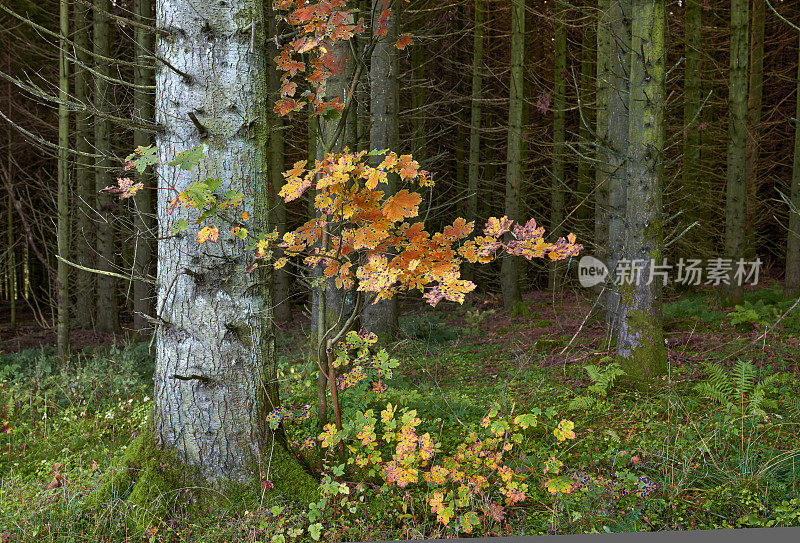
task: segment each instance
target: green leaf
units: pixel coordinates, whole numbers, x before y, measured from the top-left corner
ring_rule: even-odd
[[[168,164],[171,166],[179,166],[181,170],[190,170],[195,166],[197,166],[204,157],[202,146],[195,146],[195,147],[181,152]]]
[[[170,227],[170,233],[174,235],[180,232],[186,231],[189,225],[188,220],[181,218]]]
[[[157,149],[153,144],[145,147],[138,147],[136,151],[126,157],[125,161],[132,163],[139,173],[143,173],[148,166],[156,164],[158,162]]]
[[[215,179],[210,179],[206,180],[205,184],[213,191],[217,190],[221,185],[221,179],[217,178]]]
[[[319,541],[321,535],[322,527],[321,523],[310,524],[308,531],[314,541]]]

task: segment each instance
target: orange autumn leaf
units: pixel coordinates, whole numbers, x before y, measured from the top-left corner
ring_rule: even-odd
[[[215,226],[207,226],[199,231],[196,237],[197,242],[201,244],[207,241],[217,242],[219,235],[219,229]]]
[[[242,212],[240,216],[243,222],[247,222],[248,221],[250,217],[249,213],[245,212]]]
[[[408,34],[404,34],[400,36],[395,45],[398,50],[404,50],[408,45],[412,43],[412,37]]]
[[[289,98],[285,98],[277,101],[274,108],[275,112],[282,116],[283,116],[295,111],[301,111],[306,104],[303,102],[299,102],[293,99]]]
[[[417,216],[419,212],[418,207],[422,200],[421,196],[417,193],[412,193],[407,190],[402,190],[390,198],[384,205],[382,209],[383,214],[389,221],[396,222],[408,218]]]
[[[414,160],[411,155],[403,155],[399,157],[396,165],[399,170],[399,174],[402,179],[405,180],[411,179],[417,176],[419,168],[419,164]]]

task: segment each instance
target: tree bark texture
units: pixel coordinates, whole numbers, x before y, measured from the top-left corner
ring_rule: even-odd
[[[158,313],[165,323],[158,327],[154,404],[155,441],[162,447],[175,450],[182,461],[198,468],[205,480],[245,482],[264,475],[270,462],[270,437],[266,416],[278,403],[272,320],[271,278],[259,273],[245,273],[252,257],[245,252],[243,244],[223,230],[217,243],[196,243],[197,226],[171,237],[170,228],[175,221],[188,215],[183,207],[170,215],[165,211],[174,192],[159,190]],[[253,231],[266,227],[269,194],[267,154],[268,118],[268,82],[263,44],[265,35],[263,5],[255,0],[218,0],[197,3],[180,0],[158,0],[156,26],[166,34],[158,35],[158,54],[190,77],[186,78],[160,63],[156,75],[157,122],[164,128],[157,136],[159,155],[158,180],[161,188],[185,189],[190,183],[213,178],[221,179],[220,191],[234,190],[245,194],[245,210],[251,213]],[[201,143],[206,156],[200,166],[187,172],[165,165],[178,154]],[[201,135],[188,115],[192,113],[207,132]]]
[[[520,185],[522,181],[522,126],[524,91],[524,62],[525,4],[523,0],[512,0],[511,16],[512,22],[510,69],[510,93],[508,131],[505,207],[505,215],[515,221],[520,219]],[[506,255],[502,260],[501,273],[501,284],[504,307],[508,309],[521,301],[519,282],[520,269],[520,257]]]
[[[733,260],[732,268],[725,294],[727,303],[733,305],[743,303],[743,285],[737,283],[734,277],[737,261],[744,257],[744,251],[746,224],[746,151],[747,129],[748,77],[748,46],[749,0],[732,0],[731,7],[730,76],[729,91],[729,120],[727,158],[726,206],[725,235],[725,257]]]

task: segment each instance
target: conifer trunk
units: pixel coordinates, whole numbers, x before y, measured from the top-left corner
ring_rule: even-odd
[[[525,5],[524,0],[512,0],[511,7],[512,30],[511,38],[509,116],[508,127],[505,208],[505,215],[512,220],[519,220],[520,212],[520,185],[522,181],[522,124],[524,93],[524,65]],[[520,257],[506,255],[502,260],[501,273],[501,284],[504,307],[508,309],[521,301],[519,282]]]
[[[480,177],[480,161],[482,102],[484,35],[485,0],[475,0],[474,11],[473,55],[472,64],[471,109],[467,193],[468,191],[465,218],[468,222],[476,220],[478,212],[478,194]],[[474,265],[466,264],[463,277],[467,280],[474,280]]]
[[[697,128],[701,121],[700,110],[702,99],[702,85],[701,72],[702,54],[701,47],[702,13],[701,0],[687,0],[684,26],[685,30],[684,51],[685,62],[684,73],[684,113],[683,117],[684,127],[682,177],[681,177],[684,193],[697,189],[698,183],[697,177],[700,167],[701,133]]]
[[[747,128],[748,76],[748,46],[749,0],[732,0],[731,7],[730,76],[729,93],[729,128],[728,132],[725,243],[725,257],[732,260],[731,272],[725,294],[725,302],[732,305],[743,303],[743,285],[739,284],[734,275],[738,262],[744,255],[746,223],[746,150]]]
[[[786,293],[790,296],[800,296],[800,122],[794,121],[795,132],[792,178],[790,192],[790,209],[787,245],[786,272]],[[798,62],[795,118],[800,120],[800,41],[798,47]]]
[[[57,268],[57,344],[59,357],[63,363],[68,360],[70,352],[70,310],[69,287],[69,266],[63,259],[70,260],[70,224],[69,201],[69,110],[66,102],[69,96],[69,70],[67,44],[69,33],[69,0],[60,0],[59,7],[60,32],[59,63],[59,97],[58,120],[59,140],[58,163],[57,224],[57,240],[59,257]]]
[[[607,265],[612,278],[615,279],[617,265],[623,254],[628,183],[626,172],[626,159],[628,154],[630,77],[631,35],[630,19],[633,14],[633,0],[611,0],[608,13],[608,29],[610,37],[610,48],[608,80],[607,156],[608,178],[608,218]],[[606,294],[605,303],[607,331],[613,335],[618,330],[621,316],[617,312],[619,291],[615,285]]]
[[[591,213],[591,203],[595,197],[591,195],[592,163],[590,159],[592,152],[587,150],[591,140],[591,128],[593,124],[595,111],[594,99],[596,47],[596,35],[594,18],[583,25],[582,34],[581,59],[579,127],[579,142],[582,156],[578,158],[577,185],[576,189],[579,207],[575,210],[575,217],[580,227],[580,231],[591,232],[592,228],[589,224]],[[588,2],[584,5],[588,7],[592,4]]]
[[[92,171],[92,159],[86,156],[94,152],[91,140],[91,113],[79,110],[75,115],[75,145],[77,153],[75,159],[75,197],[73,201],[76,233],[74,250],[77,263],[88,268],[95,268],[94,248],[95,244],[94,212],[92,208],[95,201],[94,182]],[[90,72],[84,67],[91,66],[91,59],[89,55],[91,24],[89,7],[77,2],[74,7],[75,19],[75,53],[77,62],[73,80],[75,98],[78,103],[89,105],[91,100],[90,83]],[[92,329],[95,316],[95,274],[78,270],[74,281],[75,311],[74,324],[79,328]]]
[[[643,383],[665,373],[667,365],[661,320],[660,293],[661,279],[653,274],[652,262],[662,266],[663,252],[662,208],[665,80],[667,47],[666,40],[666,11],[665,0],[634,0],[631,27],[630,86],[627,176],[627,203],[623,255],[629,261],[644,260],[638,280],[621,283],[617,325],[617,356],[629,379]]]
[[[152,71],[149,67],[153,53],[153,35],[145,26],[152,24],[152,0],[135,0],[134,9],[136,20],[142,25],[134,29],[136,53],[136,66],[134,70],[134,108],[135,116],[144,124],[151,123],[154,116],[152,98],[152,93],[143,88],[153,84]],[[134,268],[138,276],[143,277],[151,276],[152,260],[152,249],[154,237],[151,231],[153,227],[153,190],[139,190],[135,196],[136,213],[134,219],[135,237]],[[134,297],[134,329],[140,332],[146,330],[149,326],[145,316],[153,315],[153,293],[149,282],[136,280],[133,287]],[[151,135],[147,130],[137,129],[134,133],[134,147],[144,147],[152,144]],[[153,187],[155,182],[152,175],[148,169],[140,179],[146,187]]]
[[[100,193],[102,189],[113,185],[110,136],[110,123],[102,114],[110,109],[109,104],[113,101],[107,78],[110,74],[110,26],[107,14],[111,10],[110,0],[94,0],[94,22],[93,49],[95,65],[94,90],[94,105],[98,114],[94,119],[94,152],[101,157],[95,160],[95,181],[96,203],[93,215],[95,221],[97,260],[97,269],[103,271],[113,271],[115,256],[117,249],[114,242],[114,215],[118,207],[111,195]],[[96,279],[97,291],[97,303],[96,330],[103,332],[116,332],[119,328],[116,285],[116,279],[108,275],[98,274]]]
[[[379,40],[371,55],[370,76],[370,112],[372,123],[370,130],[370,149],[388,150],[397,150],[399,141],[398,113],[399,109],[398,60],[395,44],[398,38],[399,20],[399,3],[392,4],[392,12],[388,22],[388,33]],[[393,338],[398,330],[397,299],[393,298],[374,304],[369,299],[361,315],[364,328],[384,338]],[[373,0],[373,13],[376,18],[390,5],[389,0]],[[389,176],[388,185],[379,188],[388,195],[393,194],[396,189],[395,176]],[[376,19],[372,25],[378,24]]]
[[[555,34],[554,44],[555,50],[555,65],[553,99],[553,163],[552,170],[551,193],[550,234],[553,240],[559,238],[564,218],[564,202],[565,168],[564,159],[566,128],[566,68],[567,46],[567,31],[565,21],[565,12],[566,6],[557,1],[556,5]],[[556,289],[559,282],[559,270],[564,268],[557,261],[550,264],[549,289]]]
[[[609,188],[611,183],[610,154],[608,138],[608,131],[610,83],[610,68],[612,41],[609,22],[610,8],[610,0],[598,0],[596,92],[596,115],[595,124],[596,139],[595,143],[597,162],[595,169],[595,208],[594,239],[597,257],[605,261],[608,256],[608,250]]]
[[[756,234],[758,227],[757,217],[761,216],[763,208],[758,199],[758,191],[760,183],[758,177],[758,167],[760,136],[760,128],[762,113],[763,83],[764,42],[765,34],[765,13],[766,7],[765,0],[753,0],[752,23],[750,35],[749,89],[747,109],[747,133],[745,170],[747,197],[746,204],[746,232],[744,254],[748,259],[754,259],[757,245]]]

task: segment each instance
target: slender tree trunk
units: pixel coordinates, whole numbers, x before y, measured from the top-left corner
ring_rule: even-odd
[[[86,155],[94,152],[91,140],[91,114],[79,110],[75,115],[76,162],[75,173],[76,197],[73,202],[76,218],[75,256],[79,264],[91,268],[95,267],[94,249],[95,243],[94,213],[93,206],[95,201],[94,184],[92,173],[92,159]],[[75,19],[75,51],[77,66],[74,75],[74,92],[76,101],[82,104],[90,105],[90,76],[86,67],[91,66],[91,59],[89,54],[91,25],[89,7],[77,2],[74,7]],[[95,315],[95,287],[96,275],[78,270],[75,277],[74,290],[76,303],[75,312],[75,326],[86,329],[92,328]]]
[[[471,96],[471,109],[468,172],[468,192],[465,218],[468,222],[476,220],[478,213],[478,198],[480,167],[482,100],[484,35],[485,0],[475,0],[474,11],[474,23],[472,77]],[[464,270],[464,279],[469,280],[474,280],[474,265],[468,263]]]
[[[418,35],[423,25],[419,23],[416,27],[415,43],[412,44],[411,61],[413,85],[411,95],[412,121],[412,153],[414,157],[422,166],[425,162],[427,157],[427,142],[425,105],[427,101],[426,65],[429,59],[424,45]]]
[[[334,334],[339,330],[355,308],[356,294],[354,290],[349,291],[337,288],[334,278],[325,281],[322,287],[315,288],[313,292],[314,299],[311,322],[316,324],[313,334],[316,339],[316,355],[314,359],[320,370],[318,377],[318,410],[320,427],[327,421],[327,402],[328,378],[332,370],[328,365],[326,334],[330,328]],[[332,53],[333,57],[330,64],[333,68],[332,74],[326,82],[325,97],[329,101],[340,97],[341,103],[345,103],[352,74],[349,68],[353,61],[349,42],[340,42]],[[320,125],[319,136],[316,146],[318,160],[322,160],[328,152],[342,152],[347,136],[346,130],[341,131],[338,139],[334,139],[341,122],[347,123],[347,118],[341,118],[328,120],[321,116],[318,121]],[[321,263],[315,271],[315,277],[323,277],[326,263]],[[332,223],[329,227],[329,232],[335,236],[340,230],[341,225]],[[327,243],[328,236],[323,236],[323,244]],[[319,212],[315,210],[315,215],[319,217]]]
[[[145,277],[151,274],[152,262],[152,252],[154,237],[151,231],[153,227],[153,191],[145,189],[137,192],[135,202],[137,211],[134,219],[135,237],[134,265],[137,275]],[[153,56],[153,35],[145,26],[134,28],[136,47],[136,67],[134,71],[134,83],[140,87],[152,85],[153,80],[149,57]],[[143,315],[154,315],[153,306],[153,293],[150,284],[144,281],[134,281],[134,330],[143,331],[147,329],[148,322]],[[134,88],[134,114],[143,122],[152,122],[154,116],[152,94],[140,88]],[[153,8],[151,0],[135,0],[134,7],[136,20],[143,25],[152,25]],[[152,144],[150,132],[137,129],[134,133],[134,146],[143,147]],[[148,170],[140,179],[146,187],[153,187],[154,179]]]
[[[726,213],[725,230],[725,257],[732,260],[732,267],[726,291],[726,302],[732,305],[741,303],[743,299],[743,285],[738,283],[734,276],[738,261],[744,257],[744,251],[746,220],[746,150],[747,128],[748,74],[748,4],[749,0],[732,0],[731,9],[731,37],[729,107],[729,121],[727,163]]]
[[[609,21],[610,11],[610,0],[598,0],[597,43],[596,104],[596,139],[595,143],[597,160],[595,171],[595,210],[594,239],[597,256],[606,262],[608,256],[609,188],[611,183],[610,150],[608,141],[610,81],[611,73],[610,68],[612,45],[612,39]]]
[[[609,62],[609,71],[607,137],[609,184],[608,201],[608,245],[607,265],[612,278],[616,277],[617,263],[623,258],[628,182],[626,171],[626,159],[628,154],[630,77],[631,33],[630,20],[633,9],[632,0],[612,0],[609,9],[609,29],[611,44]],[[611,289],[607,291],[605,301],[607,329],[612,336],[618,328],[621,317],[617,311],[619,296],[618,286],[615,282]]]
[[[101,115],[96,115],[94,121],[95,153],[102,157],[95,160],[95,189],[97,193],[94,217],[100,217],[96,219],[97,259],[97,269],[104,271],[112,271],[116,252],[114,240],[114,213],[117,207],[111,195],[99,193],[103,188],[114,185],[110,171],[111,167],[110,122]],[[95,66],[94,105],[98,113],[108,111],[112,97],[108,82],[102,77],[110,75],[110,65],[105,59],[110,58],[110,25],[106,14],[111,8],[109,0],[94,0],[94,29],[93,52],[95,56]],[[96,329],[102,332],[113,332],[119,329],[116,281],[112,276],[98,275],[96,279],[97,289],[97,306]]]
[[[7,291],[10,302],[10,326],[13,330],[17,326],[16,313],[17,281],[15,252],[14,247],[15,241],[13,211],[13,200],[10,191],[8,197],[7,222],[7,233],[8,253],[6,270],[7,284]],[[11,163],[10,157],[11,151],[10,138],[9,140],[9,167]],[[9,184],[13,181],[9,178]],[[11,173],[11,169],[9,169],[9,176]]]
[[[175,450],[182,461],[197,467],[204,480],[245,482],[273,477],[266,470],[277,471],[266,417],[278,404],[272,309],[271,277],[245,272],[252,258],[241,243],[223,230],[217,243],[196,243],[197,225],[182,234],[170,236],[170,228],[176,220],[189,216],[185,208],[168,215],[166,206],[175,193],[159,190],[158,308],[165,323],[158,327],[154,403],[155,438],[160,447]],[[182,0],[157,1],[158,51],[169,63],[189,75],[188,79],[163,66],[156,73],[157,122],[163,127],[156,140],[159,153],[158,179],[162,189],[168,189],[174,179],[178,191],[192,183],[218,177],[221,191],[234,190],[245,194],[245,210],[251,212],[253,231],[260,231],[268,225],[269,185],[260,181],[267,175],[268,101],[268,79],[264,48],[250,44],[263,44],[265,35],[263,3],[255,0],[227,0],[223,9],[216,2],[192,3]],[[187,172],[166,166],[178,153],[202,143],[206,156],[199,166]],[[188,115],[192,113],[208,133],[201,135]]]
[[[282,174],[285,169],[285,150],[284,123],[282,117],[277,116],[270,106],[271,129],[269,139],[270,163],[270,182],[275,203],[272,218],[272,224],[277,228],[281,240],[287,229],[287,214],[285,202],[277,196],[285,180]],[[288,271],[286,267],[273,271],[274,295],[275,303],[274,314],[275,321],[292,321],[291,303],[289,298],[290,290],[290,279]],[[280,77],[274,59],[279,54],[274,45],[274,41],[270,40],[267,54],[271,99],[269,106],[273,105],[280,87]],[[274,12],[270,10],[270,35],[275,35],[277,31],[277,24],[274,17]]]
[[[396,150],[399,142],[398,110],[399,112],[398,59],[395,44],[398,38],[399,18],[398,4],[395,2],[388,24],[388,33],[379,40],[372,53],[370,72],[370,110],[372,121],[370,132],[370,148]],[[393,338],[398,330],[397,299],[393,298],[373,305],[369,299],[362,313],[363,326],[368,330],[377,334],[383,338]],[[390,6],[389,0],[373,0],[373,11],[376,17]],[[388,185],[380,188],[388,195],[394,193],[397,181],[390,175]]]
[[[7,287],[7,292],[10,303],[10,328],[15,329],[17,324],[16,317],[16,307],[17,285],[16,263],[14,246],[15,242],[14,223],[14,215],[13,217],[14,204],[11,190],[9,188],[8,193],[7,222],[7,239],[8,251],[6,271]],[[12,128],[9,122],[6,133],[8,146],[7,151],[8,187],[13,187],[13,174],[14,170],[12,156]],[[11,75],[11,44],[10,37],[8,41],[7,62],[7,72]],[[9,80],[7,88],[8,90],[7,99],[8,97],[7,109],[8,115],[11,115],[11,99],[12,95],[11,88],[12,84]]]
[[[624,254],[629,262],[644,260],[639,280],[623,282],[620,288],[619,313],[617,337],[617,356],[629,379],[645,382],[668,371],[662,330],[660,301],[661,279],[654,275],[653,264],[662,266],[663,252],[662,207],[665,82],[667,49],[666,36],[666,11],[665,0],[634,0],[632,13],[630,69],[629,144],[626,171],[628,182]]]
[[[60,0],[60,28],[59,67],[59,96],[58,121],[59,136],[58,169],[57,226],[57,238],[59,255],[64,259],[70,259],[70,224],[69,201],[69,110],[66,102],[69,96],[69,65],[67,57],[67,41],[69,34],[69,0]],[[64,363],[68,362],[70,351],[70,311],[69,288],[69,267],[64,260],[59,259],[57,267],[57,302],[58,306],[57,343],[60,360]]]
[[[751,260],[756,256],[758,222],[757,217],[761,216],[763,208],[758,199],[758,191],[760,183],[758,177],[758,166],[760,139],[760,128],[762,112],[764,46],[765,28],[765,15],[766,5],[765,0],[753,0],[752,23],[750,38],[749,91],[747,109],[747,133],[745,170],[747,197],[746,204],[746,233],[744,255]]]
[[[520,185],[522,181],[522,123],[524,92],[524,60],[525,4],[523,0],[512,0],[512,11],[511,58],[510,63],[511,69],[508,132],[505,207],[505,215],[512,220],[520,220]],[[521,301],[519,278],[520,258],[506,255],[503,259],[501,269],[501,284],[504,306],[508,309]]]
[[[593,125],[595,109],[594,103],[595,97],[594,89],[595,83],[596,38],[595,21],[592,17],[582,28],[581,66],[579,107],[579,141],[582,155],[592,156],[588,149],[592,138],[591,129]],[[578,160],[577,183],[578,208],[575,213],[576,220],[580,226],[580,231],[591,232],[592,228],[589,223],[591,216],[591,203],[596,198],[591,194],[592,160],[580,156]],[[590,7],[593,3],[587,2],[585,6]]]
[[[555,8],[556,12],[554,45],[555,49],[555,66],[553,96],[553,156],[551,194],[550,234],[555,241],[560,235],[564,217],[565,183],[565,166],[566,104],[566,87],[567,31],[565,22],[566,12],[566,6],[557,1]],[[559,271],[564,268],[556,262],[550,264],[549,283],[549,289],[556,289],[560,282]]]
[[[698,187],[698,174],[701,162],[701,133],[697,128],[701,121],[700,114],[700,109],[702,101],[702,80],[701,76],[702,56],[701,46],[702,14],[701,0],[687,0],[684,26],[685,32],[684,55],[685,59],[684,76],[684,113],[683,117],[684,127],[682,178],[683,191],[687,194]]]
[[[790,296],[800,296],[800,123],[795,121],[795,136],[792,178],[790,192],[790,199],[791,203],[787,244],[786,273],[786,293]],[[796,111],[795,118],[800,120],[800,43],[798,43],[798,64],[796,98]]]

